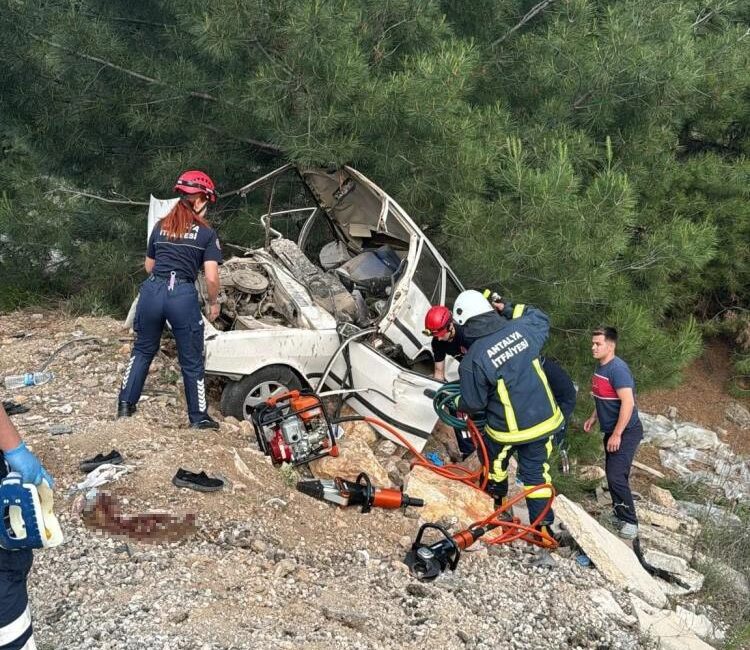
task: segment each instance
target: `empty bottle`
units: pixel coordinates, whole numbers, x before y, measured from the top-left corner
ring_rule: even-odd
[[[48,382],[54,378],[54,374],[51,372],[37,372],[35,373],[27,373],[19,375],[6,376],[4,380],[5,388],[10,390],[23,387],[40,385]]]

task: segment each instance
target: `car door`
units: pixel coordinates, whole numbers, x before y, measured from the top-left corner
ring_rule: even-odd
[[[381,339],[377,337],[371,341],[365,342],[353,341],[348,345],[345,353],[336,360],[326,381],[327,388],[351,388],[355,390],[344,400],[358,413],[376,418],[395,428],[416,450],[421,451],[430,436],[438,418],[432,404],[432,399],[425,394],[425,389],[436,390],[441,384],[430,377],[416,373],[401,367],[375,347]],[[380,434],[401,445],[405,444],[384,427],[374,425]]]

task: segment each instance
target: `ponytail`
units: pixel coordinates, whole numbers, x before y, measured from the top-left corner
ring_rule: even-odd
[[[189,202],[184,199],[180,199],[173,209],[160,221],[160,228],[166,235],[170,239],[176,239],[188,233],[191,229],[194,223],[209,228],[210,224],[199,214],[194,213]]]

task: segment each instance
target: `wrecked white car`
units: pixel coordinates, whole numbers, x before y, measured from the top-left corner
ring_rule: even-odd
[[[453,272],[416,224],[392,198],[356,170],[346,167],[337,170],[305,169],[287,165],[236,191],[242,197],[284,175],[294,174],[306,189],[297,195],[305,197],[309,205],[281,211],[270,209],[260,218],[265,230],[265,246],[254,250],[222,243],[228,258],[221,268],[221,318],[213,325],[205,323],[205,372],[226,379],[221,400],[221,413],[248,420],[253,408],[270,396],[305,386],[321,390],[351,389],[342,396],[357,413],[380,418],[395,427],[418,449],[422,448],[437,420],[430,398],[423,393],[440,385],[432,379],[431,338],[423,333],[423,318],[432,303],[452,304],[462,287]],[[152,200],[148,229],[171,208],[172,202]],[[281,234],[290,219],[297,224],[295,239]],[[446,369],[449,377],[456,376],[457,364],[449,357]]]

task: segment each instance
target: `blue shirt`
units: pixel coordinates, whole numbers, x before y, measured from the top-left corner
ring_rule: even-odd
[[[153,275],[167,276],[174,270],[177,278],[194,282],[205,261],[222,262],[222,255],[220,245],[215,230],[194,223],[190,231],[174,239],[170,239],[157,222],[149,238],[147,256],[156,261],[153,271]]]
[[[454,324],[455,334],[452,340],[441,340],[433,336],[431,344],[434,362],[444,362],[447,355],[449,355],[459,360],[463,357],[468,347],[463,336],[462,329],[458,324]]]
[[[635,381],[627,364],[616,355],[612,360],[603,365],[599,365],[592,377],[592,395],[595,400],[597,416],[602,432],[609,434],[613,432],[619,417],[621,401],[616,391],[621,388],[632,388],[635,400]],[[634,403],[633,412],[626,428],[636,425],[639,421],[637,406]]]

